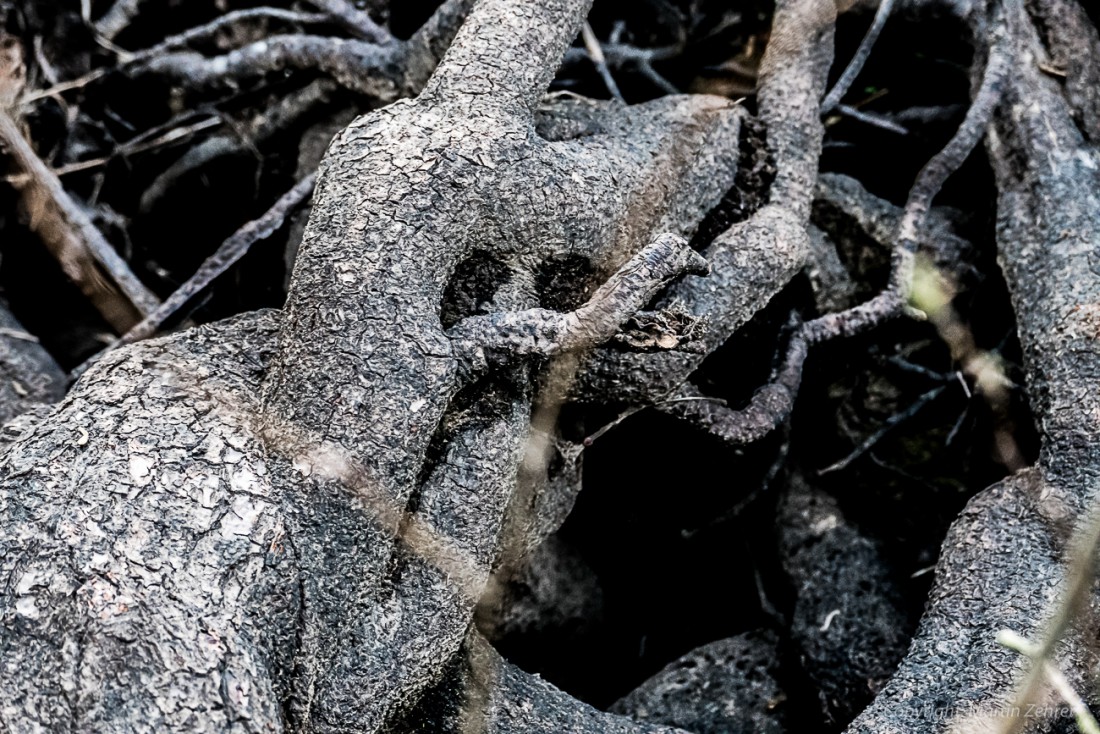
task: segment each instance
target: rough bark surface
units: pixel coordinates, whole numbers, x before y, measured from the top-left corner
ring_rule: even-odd
[[[53,359],[4,306],[0,303],[0,423],[5,423],[12,419],[36,408],[54,403],[65,394],[65,375]]]
[[[803,671],[814,685],[825,720],[836,726],[852,720],[885,685],[906,652],[910,635],[909,624],[890,568],[883,560],[882,550],[848,521],[830,496],[808,484],[802,476],[794,475],[778,514],[780,556],[796,596],[790,623],[790,639],[798,653]]]
[[[319,70],[347,88],[391,105],[357,118],[334,139],[324,159],[284,310],[255,312],[112,352],[86,372],[61,402],[62,375],[0,310],[0,419],[23,413],[0,437],[0,730],[16,732],[613,732],[780,730],[770,637],[742,636],[702,647],[654,677],[615,708],[640,720],[595,710],[502,660],[473,627],[476,610],[502,601],[499,583],[526,583],[532,593],[495,611],[489,632],[575,613],[563,588],[537,589],[530,553],[564,522],[579,489],[579,438],[563,439],[556,424],[563,404],[651,406],[701,424],[729,443],[758,440],[791,411],[808,348],[826,336],[795,331],[786,358],[743,413],[710,398],[692,380],[701,365],[805,269],[823,310],[851,307],[850,281],[823,231],[845,216],[909,264],[920,242],[943,268],[958,267],[965,246],[941,216],[922,222],[934,191],[920,190],[904,212],[876,199],[850,179],[818,175],[823,133],[820,105],[831,63],[837,3],[832,0],[780,0],[760,70],[756,115],[720,96],[671,95],[637,106],[545,92],[586,17],[590,0],[448,0],[423,30],[402,42],[346,3],[315,3],[359,39],[279,35],[216,58],[167,48],[131,60],[135,76],[159,74],[191,87],[224,86],[292,67]],[[1060,587],[1066,537],[1100,482],[1100,153],[1096,150],[1100,40],[1083,6],[1072,0],[925,0],[916,9],[947,7],[969,26],[975,47],[974,80],[988,62],[1013,73],[987,75],[980,110],[997,101],[985,144],[998,188],[996,244],[1016,315],[1042,451],[1039,463],[984,490],[968,505],[945,540],[926,614],[897,673],[848,730],[855,732],[933,732],[963,726],[1009,699],[1022,663],[994,640],[1000,628],[1035,636]],[[780,549],[797,592],[790,635],[833,723],[843,722],[879,689],[904,645],[903,623],[876,546],[844,523],[833,503],[795,479],[780,513]],[[1092,669],[1085,624],[1059,657],[1075,680]],[[864,331],[884,318],[868,306],[849,327],[839,311],[821,321],[842,336]],[[896,267],[880,300],[897,317],[907,298],[906,267]],[[105,38],[120,32],[140,3],[125,1],[99,23]],[[320,85],[282,109],[294,119],[336,87]],[[833,578],[840,604],[819,594],[822,577]],[[937,159],[933,180],[958,162]]]
[[[926,614],[905,660],[884,692],[850,727],[849,732],[935,732],[981,715],[995,714],[1010,701],[1022,662],[994,640],[1000,628],[1035,636],[1061,586],[1066,538],[1086,502],[1095,499],[1100,461],[1098,446],[1100,343],[1096,326],[1096,304],[1100,296],[1100,274],[1096,267],[1100,227],[1096,194],[1100,180],[1096,148],[1074,122],[1074,98],[1038,67],[1045,54],[1033,22],[1044,18],[1041,6],[1030,7],[1031,14],[1007,2],[1006,18],[980,3],[955,3],[955,10],[968,23],[981,51],[994,23],[1007,24],[1016,72],[1010,76],[986,144],[998,183],[997,238],[1000,261],[1014,301],[1032,401],[1043,443],[1039,466],[1009,478],[974,497],[947,537]],[[1070,644],[1059,658],[1064,668],[1079,677],[1091,668],[1082,647]],[[1081,8],[1069,2],[1053,4],[1081,18]],[[1058,29],[1071,34],[1075,26],[1066,24]],[[1085,48],[1088,38],[1076,38]]]
[[[778,637],[770,631],[757,630],[702,646],[677,659],[610,708],[614,711],[641,721],[656,722],[677,726],[697,734],[778,734],[788,730],[786,694],[777,680],[780,653]]]
[[[3,595],[0,605],[0,722],[11,731],[379,731],[401,720],[432,685],[468,687],[455,664],[500,548],[517,544],[504,536],[505,519],[520,472],[538,476],[543,458],[527,450],[533,401],[532,370],[545,358],[606,339],[676,275],[706,270],[706,262],[672,234],[689,235],[736,181],[742,111],[724,99],[680,95],[633,107],[559,97],[535,115],[557,63],[584,20],[586,1],[514,2],[483,0],[476,5],[422,95],[359,118],[338,136],[326,154],[284,312],[260,313],[116,351],[87,372],[58,408],[22,434],[5,455],[0,495]],[[646,731],[588,708],[505,665],[474,641],[466,658],[497,672],[481,705],[498,730]],[[540,291],[537,272],[554,258],[574,258],[590,275],[565,299]],[[745,265],[768,276],[738,288],[746,309],[761,305],[780,284],[769,265],[752,265],[750,253],[769,252],[772,245],[748,242]],[[493,261],[492,277],[460,282],[472,257]],[[492,313],[446,303],[473,289]],[[801,239],[800,220],[774,207],[770,218]],[[792,176],[808,192],[811,169]]]

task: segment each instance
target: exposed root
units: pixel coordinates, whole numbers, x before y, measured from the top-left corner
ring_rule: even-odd
[[[783,367],[774,381],[757,392],[745,408],[737,412],[717,404],[700,403],[688,408],[678,405],[675,409],[697,418],[702,418],[698,411],[705,410],[718,427],[706,429],[734,443],[756,440],[785,421],[793,408],[802,366],[810,346],[863,333],[906,312],[913,278],[915,259],[923,227],[933,199],[945,181],[963,162],[981,138],[1001,98],[1004,83],[1011,69],[1011,60],[1002,31],[999,35],[1000,41],[992,48],[980,86],[965,119],[947,145],[924,166],[912,188],[899,225],[892,254],[890,278],[887,287],[871,300],[840,312],[827,314],[804,323],[791,341]]]

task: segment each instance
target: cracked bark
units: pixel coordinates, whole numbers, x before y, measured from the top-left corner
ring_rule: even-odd
[[[986,141],[998,188],[997,241],[1001,265],[1012,294],[1032,402],[1043,442],[1039,465],[1008,478],[973,498],[946,538],[924,619],[905,660],[884,692],[848,729],[852,732],[917,732],[941,730],[950,716],[961,727],[970,716],[993,711],[1010,699],[1021,661],[995,643],[994,636],[1003,627],[1035,635],[1060,587],[1068,529],[1095,494],[1100,473],[1100,451],[1096,442],[1100,405],[1095,387],[1100,371],[1096,304],[1100,296],[1100,275],[1095,264],[1100,229],[1096,196],[1099,169],[1096,148],[1074,120],[1079,108],[1069,83],[1064,90],[1037,67],[1045,52],[1035,28],[1054,9],[1083,20],[1083,10],[1072,1],[1030,5],[1030,16],[1014,3],[1008,3],[1014,67]],[[997,11],[981,3],[958,2],[952,8],[968,23],[980,53]],[[1090,655],[1075,642],[1063,650],[1059,661],[1077,680],[1090,676]],[[1065,24],[1060,29],[1071,36],[1081,27]],[[1084,638],[1094,633],[1090,624],[1078,631]],[[1095,54],[1081,67],[1095,69]],[[1087,49],[1089,37],[1073,38]]]
[[[521,471],[535,479],[547,469],[526,454],[535,397],[532,376],[547,356],[499,339],[491,369],[467,369],[462,334],[474,325],[556,320],[547,307],[566,312],[574,349],[605,339],[669,279],[699,268],[699,257],[676,238],[652,238],[665,231],[689,236],[735,182],[742,111],[723,99],[684,95],[633,107],[559,97],[538,108],[555,67],[585,18],[586,0],[527,3],[484,0],[476,5],[422,94],[362,117],[337,136],[324,160],[285,310],[253,314],[119,350],[94,365],[52,413],[25,426],[2,460],[0,562],[5,583],[0,603],[0,723],[14,731],[77,729],[101,731],[380,731],[397,725],[428,692],[456,682],[442,676],[462,659],[482,660],[494,677],[479,706],[460,707],[463,716],[481,716],[508,731],[567,725],[605,731],[651,730],[582,705],[493,659],[467,631],[503,547],[530,547],[504,535],[551,530],[512,499]],[[492,313],[461,312],[456,332],[448,332],[439,315],[463,262],[484,253],[502,265],[487,294]],[[561,256],[586,263],[570,304],[540,290],[537,271]],[[760,303],[761,290],[751,287],[745,302]]]
[[[374,62],[328,67],[343,82],[384,99],[425,87],[420,95],[359,118],[337,137],[326,156],[285,311],[255,313],[116,351],[94,366],[50,414],[39,411],[12,428],[0,462],[0,728],[13,731],[399,732],[420,731],[671,732],[594,710],[502,662],[471,628],[475,607],[503,562],[513,562],[559,524],[577,484],[546,477],[556,408],[563,399],[642,404],[679,393],[702,359],[756,312],[804,266],[822,131],[817,108],[832,52],[833,2],[822,0],[781,1],[763,68],[758,119],[720,98],[684,95],[632,106],[543,93],[585,16],[586,0],[479,1],[427,85],[448,34],[426,32],[410,41],[374,81],[355,77]],[[1000,191],[998,240],[1016,311],[1045,446],[1040,464],[989,489],[972,502],[947,539],[928,613],[900,671],[851,731],[935,731],[944,709],[1002,700],[1011,690],[1013,657],[993,641],[1000,626],[1031,634],[1057,588],[1064,533],[1097,480],[1098,282],[1094,66],[1073,60],[1064,90],[1035,68],[1040,36],[1022,16],[1013,29],[1019,72],[1009,76],[988,144]],[[660,271],[648,268],[646,245],[665,232],[695,243],[712,268],[708,276],[676,279],[653,305],[708,320],[700,351],[634,353],[610,348],[555,359],[556,353],[605,341],[659,289],[689,270],[693,258],[674,238]],[[1051,55],[1097,40],[1079,8],[1066,0],[1032,3]],[[215,61],[177,54],[172,62],[213,82],[212,68],[239,63],[247,73],[319,59],[276,44],[286,54]],[[989,40],[992,8],[957,1],[979,44]],[[563,286],[543,276],[564,261],[580,273]],[[714,223],[706,214],[725,205],[741,219]],[[1069,649],[1066,667],[1083,672],[1081,650]],[[470,359],[471,345],[492,351],[492,359]]]

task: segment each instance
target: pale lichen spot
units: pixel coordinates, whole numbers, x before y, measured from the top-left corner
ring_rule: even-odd
[[[156,461],[152,456],[144,455],[131,455],[129,459],[129,475],[134,484],[140,487],[145,486],[151,482],[153,478],[152,471]]]
[[[40,611],[36,603],[36,598],[29,596],[25,596],[19,598],[16,602],[15,606],[17,614],[30,619],[38,619],[40,616]]]
[[[221,531],[223,538],[231,538],[237,536],[246,536],[250,534],[255,526],[260,512],[260,505],[247,496],[241,496],[236,499],[230,512],[226,513],[221,524]]]
[[[816,535],[822,535],[837,528],[839,523],[838,519],[836,515],[830,514],[814,522],[810,529]]]

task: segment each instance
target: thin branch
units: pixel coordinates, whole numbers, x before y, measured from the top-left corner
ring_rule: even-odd
[[[653,63],[678,56],[684,50],[678,45],[649,48],[641,48],[613,40],[599,46],[605,67],[621,69],[625,67],[633,67],[655,85],[667,94],[679,94],[680,90],[654,69]],[[585,39],[586,48],[569,48],[563,63],[576,63],[585,59],[592,59],[587,40]]]
[[[314,14],[269,7],[257,7],[232,11],[206,23],[166,38],[153,46],[127,55],[122,61],[126,64],[141,63],[173,49],[182,47],[213,36],[227,28],[245,21],[261,19],[271,19],[300,24],[312,24],[322,22],[327,18],[324,14]]]
[[[389,30],[381,26],[373,20],[367,12],[360,10],[346,0],[307,0],[310,4],[324,11],[342,26],[362,39],[376,44],[387,44],[396,41]]]
[[[119,69],[139,64],[194,42],[208,38],[229,27],[245,21],[260,19],[273,19],[302,24],[323,22],[328,19],[326,14],[313,14],[268,7],[255,7],[229,12],[211,21],[169,37],[150,47],[136,52],[119,51],[119,66],[96,69],[75,79],[56,84],[46,89],[29,93],[22,98],[21,103],[26,104],[45,97],[56,96],[62,93],[83,87]]]
[[[881,0],[869,30],[860,45],[839,79],[821,103],[821,115],[827,114],[837,107],[844,95],[858,76],[871,52],[874,45],[892,10],[894,0]]]
[[[311,195],[316,181],[316,173],[305,177],[275,202],[273,206],[258,219],[248,222],[222,243],[216,252],[206,259],[192,277],[182,285],[156,310],[122,336],[114,346],[129,344],[150,337],[174,314],[244,256],[254,243],[268,237],[280,228],[288,215]]]
[[[222,157],[244,154],[250,152],[258,156],[257,147],[283,131],[295,125],[300,119],[328,101],[337,86],[328,79],[317,79],[301,89],[290,93],[244,125],[242,131],[237,129],[207,138],[190,148],[147,186],[140,199],[140,210],[148,213],[173,185],[186,174]]]
[[[940,386],[930,390],[917,398],[910,406],[886,419],[880,427],[845,457],[818,471],[817,475],[822,475],[843,469],[865,453],[881,440],[887,433],[897,426],[916,415],[920,410],[933,401],[946,390],[946,386]]]
[[[25,177],[15,184],[22,192],[31,227],[40,237],[70,279],[74,281],[108,322],[119,331],[129,328],[135,320],[152,312],[160,304],[155,295],[145,287],[93,223],[86,210],[70,196],[52,170],[39,157],[14,119],[5,112],[0,112],[0,140]],[[111,282],[104,282],[101,270]]]
[[[711,402],[722,405],[727,405],[724,400],[707,396],[686,396],[660,401],[651,405],[642,405],[634,406],[625,410],[614,419],[602,426],[594,432],[583,439],[582,447],[586,448],[591,446],[597,440],[632,416],[648,408],[658,408],[669,405],[680,403],[698,401]]]
[[[877,114],[867,112],[845,104],[840,104],[835,106],[836,111],[842,115],[875,127],[897,134],[904,136],[909,134],[909,130],[903,126],[889,119]]]
[[[601,77],[611,97],[623,103],[624,99],[611,73],[599,42],[589,23],[585,22],[582,28],[582,36],[588,55]]]

